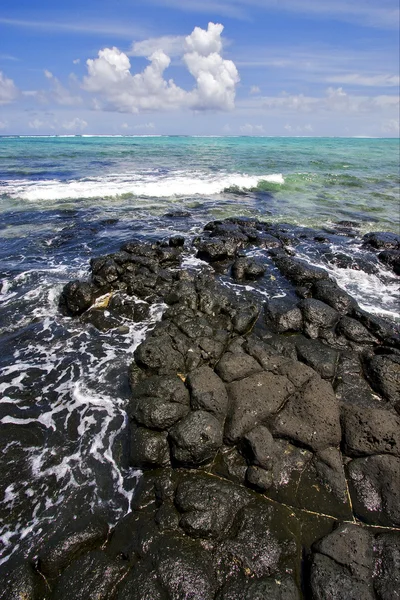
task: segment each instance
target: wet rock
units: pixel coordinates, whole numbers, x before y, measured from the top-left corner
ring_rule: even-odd
[[[373,391],[363,376],[363,371],[359,357],[356,353],[346,352],[341,352],[339,360],[334,384],[336,397],[340,401],[346,404],[364,407],[378,408],[383,407],[384,403]]]
[[[372,581],[367,582],[358,579],[350,574],[345,566],[339,564],[327,556],[320,554],[314,554],[311,566],[311,587],[313,600],[325,600],[329,599],[342,600],[374,600],[375,596],[372,587]]]
[[[240,281],[245,280],[251,280],[256,279],[263,276],[266,270],[266,266],[257,261],[256,260],[242,257],[239,257],[234,263],[232,267],[232,277],[235,279]]]
[[[400,523],[400,488],[398,484],[400,480],[400,459],[390,455],[376,455],[363,458],[358,458],[351,461],[347,467],[349,487],[352,498],[354,514],[367,523],[398,527]]]
[[[376,342],[376,338],[370,334],[368,330],[358,321],[347,316],[343,316],[340,320],[337,327],[337,332],[344,335],[348,339],[354,342],[363,344],[364,343],[372,343]]]
[[[190,410],[189,406],[176,402],[172,402],[164,401],[159,398],[144,397],[140,397],[132,400],[127,411],[131,418],[141,425],[153,429],[165,430],[170,428],[177,422],[188,414]]]
[[[223,422],[225,419],[228,407],[228,398],[225,385],[212,369],[207,366],[203,366],[191,372],[187,378],[187,382],[191,395],[191,405],[193,409],[204,410],[210,413]]]
[[[303,321],[302,315],[296,301],[286,297],[282,298],[278,298],[268,301],[265,306],[265,313],[268,320],[272,322],[277,333],[282,333],[288,331],[299,331],[302,329]]]
[[[271,469],[273,466],[276,450],[274,438],[270,432],[265,426],[259,425],[247,433],[243,437],[243,450],[246,456],[248,456],[252,463],[260,466],[267,470]]]
[[[280,256],[280,257],[275,258],[276,265],[285,277],[297,285],[302,285],[308,283],[313,283],[320,280],[329,279],[329,275],[325,270],[310,264],[300,259]]]
[[[344,452],[349,456],[359,456],[375,454],[392,454],[396,456],[400,456],[400,418],[389,411],[377,409],[352,406],[343,406],[341,412],[341,420],[343,435],[343,444]]]
[[[237,515],[232,530],[233,536],[221,544],[221,550],[231,556],[234,562],[241,565],[242,569],[250,576],[257,577],[269,576],[280,572],[282,563],[286,563],[286,569],[290,566],[291,560],[298,556],[298,548],[291,532],[286,512],[280,507],[275,507],[267,503],[256,501],[241,509]]]
[[[212,559],[208,552],[200,546],[189,539],[184,539],[177,535],[165,534],[151,554],[152,563],[156,565],[157,578],[168,599],[175,600],[194,598],[201,600],[213,600],[217,587]]]
[[[165,214],[164,216],[168,218],[184,218],[191,217],[191,213],[189,211],[179,210],[174,210],[176,211],[171,211]]]
[[[200,476],[187,476],[177,487],[175,498],[175,503],[181,514],[180,525],[187,534],[195,538],[199,537],[220,539],[226,537],[239,509],[249,502],[247,495],[239,488],[230,483],[221,481],[215,478]]]
[[[146,565],[140,565],[139,567],[134,569],[123,582],[121,586],[119,586],[116,600],[167,600],[166,592],[162,589],[158,581],[155,573]]]
[[[45,592],[45,587],[43,579],[33,568],[27,561],[18,567],[9,571],[4,577],[1,577],[0,600],[36,600],[43,597]]]
[[[361,581],[369,581],[371,586],[372,580],[372,573],[374,565],[374,558],[373,554],[374,538],[372,534],[362,526],[349,523],[344,523],[339,525],[331,534],[319,541],[314,546],[314,550],[328,557],[333,560],[338,564],[345,566],[353,577]]]
[[[132,466],[143,468],[155,468],[169,465],[170,456],[167,438],[167,433],[163,432],[153,431],[143,427],[137,427],[131,424],[131,452],[130,461]]]
[[[388,267],[392,269],[396,275],[400,275],[400,250],[386,250],[378,254],[378,259],[384,264]]]
[[[228,384],[227,389],[230,402],[230,409],[227,417],[225,429],[225,437],[230,443],[235,443],[248,432],[274,414],[279,411],[285,400],[295,389],[293,385],[286,377],[265,372],[261,372],[239,381]]]
[[[272,433],[295,441],[316,451],[332,446],[338,446],[341,436],[339,413],[339,407],[331,385],[316,375],[299,391],[292,395],[274,420],[272,426]]]
[[[243,353],[238,353],[226,352],[222,357],[216,366],[215,370],[222,380],[228,383],[240,379],[247,377],[255,373],[262,371],[262,368],[254,358]]]
[[[97,308],[93,307],[86,311],[81,317],[81,321],[84,323],[90,324],[100,331],[108,331],[116,328],[120,325],[120,321],[113,316],[109,311],[101,308]]]
[[[375,315],[372,315],[365,311],[357,307],[357,308],[353,310],[353,317],[360,321],[372,334],[394,347],[400,348],[400,329],[398,325],[393,322],[387,321]]]
[[[322,280],[314,283],[312,290],[314,298],[315,298],[324,302],[342,314],[350,313],[357,305],[356,301],[348,294],[343,290],[334,282],[330,280]]]
[[[191,465],[198,465],[211,459],[222,445],[222,427],[220,422],[210,413],[203,411],[193,411],[170,430],[171,449],[174,460],[180,463]]]
[[[148,319],[150,315],[150,308],[149,304],[143,301],[138,301],[125,295],[115,294],[111,298],[108,307],[111,312],[117,315],[130,319],[131,321],[138,322]]]
[[[247,468],[246,474],[246,479],[249,486],[262,493],[268,490],[271,486],[273,482],[273,475],[271,471],[266,470],[261,467],[252,465]]]
[[[218,239],[209,239],[200,241],[196,244],[197,250],[197,257],[208,262],[222,261],[229,258],[233,258],[236,254],[238,243],[230,240],[227,241]]]
[[[44,542],[43,546],[39,548],[38,555],[38,561],[39,569],[46,577],[55,578],[73,561],[86,552],[100,546],[106,540],[109,530],[108,525],[105,521],[94,515],[90,514],[72,521],[64,528],[49,539]]]
[[[388,250],[392,249],[395,250],[400,249],[400,236],[390,232],[373,232],[366,234],[363,238],[363,246],[369,246],[376,249],[384,249]]]
[[[304,322],[304,332],[311,338],[318,338],[322,329],[329,329],[335,326],[339,319],[339,313],[327,304],[319,300],[311,298],[303,299],[299,304],[302,313]]]
[[[134,354],[135,359],[139,366],[153,372],[161,374],[167,374],[181,372],[185,372],[185,367],[184,358],[180,352],[173,347],[170,336],[165,334],[154,336],[150,336],[138,347]]]
[[[378,596],[379,600],[399,600],[400,596],[400,536],[399,532],[390,532],[377,535],[374,547],[376,564],[374,573],[375,577],[374,586]]]
[[[61,311],[67,314],[76,316],[81,314],[91,306],[94,301],[95,295],[95,289],[91,284],[77,280],[75,280],[65,285],[61,294],[59,303]]]
[[[339,354],[337,351],[320,342],[317,340],[309,340],[299,335],[296,339],[296,347],[298,358],[317,372],[325,379],[330,379],[334,377],[336,370]]]
[[[118,584],[123,578],[127,570],[127,566],[120,562],[114,561],[108,558],[104,552],[98,551],[93,551],[88,553],[78,560],[74,561],[63,573],[59,579],[51,597],[54,600],[89,600],[96,598],[96,600],[108,600],[116,590]]]
[[[93,282],[97,287],[101,288],[105,288],[109,287],[118,280],[122,272],[121,267],[110,257],[103,257],[102,259],[98,259],[91,263],[92,269],[92,278]]]
[[[236,447],[232,448],[222,447],[215,459],[213,463],[212,470],[213,473],[228,480],[236,483],[243,484],[244,482],[248,465],[245,459],[238,451]]]
[[[234,578],[230,579],[229,581],[217,597],[217,600],[253,600],[300,600],[301,596],[298,588],[294,580],[288,576],[278,578],[272,577],[256,579]]]
[[[169,237],[168,244],[172,247],[180,247],[184,246],[185,239],[183,236],[177,235],[170,238]]]
[[[176,376],[154,376],[146,379],[135,386],[132,390],[133,397],[155,397],[167,402],[174,402],[189,406],[190,402],[189,392],[180,378]]]
[[[240,335],[242,335],[248,332],[256,321],[259,314],[259,308],[255,305],[250,305],[248,306],[239,308],[236,313],[232,320],[232,324],[234,331]]]
[[[400,395],[400,356],[392,355],[376,355],[371,359],[366,361],[366,372],[372,386],[376,391],[384,396],[391,404],[396,405],[399,403]]]

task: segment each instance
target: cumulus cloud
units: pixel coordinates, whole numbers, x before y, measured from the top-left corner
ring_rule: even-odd
[[[67,130],[68,131],[82,131],[87,127],[88,123],[84,120],[77,117],[70,121],[64,122],[62,125],[63,129]]]
[[[260,94],[261,90],[260,90],[259,86],[252,86],[250,89],[250,93],[251,95],[255,95]]]
[[[74,59],[73,62],[72,60],[73,64],[80,64],[80,58],[76,58],[78,59]]]
[[[396,134],[398,135],[400,132],[400,123],[399,119],[389,119],[391,120],[386,120],[383,124],[381,130],[383,133]]]
[[[159,110],[171,110],[181,108],[190,108],[196,110],[231,110],[234,106],[235,90],[239,77],[236,67],[232,61],[223,59],[221,55],[222,47],[221,35],[224,27],[219,24],[209,23],[207,30],[196,27],[192,33],[185,38],[183,50],[183,61],[197,83],[192,90],[187,91],[176,85],[173,79],[164,79],[164,73],[172,61],[162,48],[157,48],[147,57],[150,63],[141,73],[132,74],[129,56],[115,47],[100,50],[97,59],[87,59],[88,75],[84,77],[83,87],[86,91],[96,94],[96,103],[103,101],[106,109],[135,113],[142,111]],[[155,46],[149,43],[148,50],[153,50]]]
[[[8,124],[8,121],[6,120],[2,121],[0,121],[0,129],[4,129],[7,128]]]
[[[32,129],[40,129],[47,125],[49,125],[48,124],[41,120],[37,118],[36,118],[31,121],[29,121],[28,126]]]
[[[128,56],[148,57],[158,50],[162,50],[166,54],[171,57],[181,56],[183,52],[185,40],[185,36],[162,36],[157,38],[151,38],[133,43],[131,49],[127,53]]]
[[[313,132],[313,128],[311,124],[307,124],[303,126],[301,125],[292,125],[288,123],[284,125],[285,130],[291,133],[309,133]]]
[[[12,79],[7,78],[0,70],[0,105],[1,105],[13,102],[18,96],[19,92]]]

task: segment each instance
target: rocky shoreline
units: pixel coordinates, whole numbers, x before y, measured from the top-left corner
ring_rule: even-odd
[[[254,219],[237,218],[209,223],[202,234],[189,242],[178,235],[160,243],[129,242],[117,253],[91,260],[91,280],[69,282],[61,295],[60,310],[102,330],[125,328],[121,319],[143,321],[154,303],[165,302],[163,317],[136,350],[128,373],[133,395],[126,409],[129,422],[125,439],[120,442],[120,461],[143,471],[131,512],[111,530],[101,515],[86,514],[83,506],[76,521],[60,526],[25,562],[10,566],[0,599],[164,600],[361,599],[393,600],[400,597],[400,336],[398,325],[368,314],[321,269],[296,257],[296,246],[301,238],[323,245],[330,233],[262,223]],[[385,232],[365,235],[363,242],[379,260],[399,275],[400,237]],[[289,293],[265,301],[245,284],[269,276],[272,286],[278,271]],[[195,269],[181,265],[188,252],[211,265]],[[334,235],[353,235],[353,223],[340,223]],[[242,284],[244,292],[238,296],[229,282]],[[265,251],[265,260],[251,254],[255,248]],[[366,270],[372,265],[343,265]]]

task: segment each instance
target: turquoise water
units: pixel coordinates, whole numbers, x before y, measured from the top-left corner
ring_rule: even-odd
[[[210,138],[175,137],[38,137],[34,138],[0,138],[0,172],[1,210],[49,210],[60,208],[94,209],[100,214],[112,214],[125,218],[127,210],[140,211],[141,215],[150,219],[162,215],[166,208],[185,209],[198,214],[200,220],[237,214],[256,214],[262,218],[315,226],[342,219],[361,220],[363,230],[378,229],[399,230],[399,142],[393,139],[295,138],[262,138],[240,137]]]

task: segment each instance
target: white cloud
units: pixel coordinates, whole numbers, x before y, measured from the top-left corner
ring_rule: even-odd
[[[77,117],[70,121],[64,122],[62,125],[63,129],[70,131],[82,131],[87,127],[88,123],[84,120]]]
[[[19,93],[19,92],[12,79],[7,78],[0,70],[0,105],[10,103],[16,99]]]
[[[8,121],[6,120],[2,121],[0,121],[0,129],[4,129],[7,128],[8,124]]]
[[[326,78],[326,81],[333,83],[339,83],[356,85],[360,86],[381,87],[398,87],[400,83],[400,79],[399,75],[387,74],[370,75],[366,74],[353,74],[332,75]]]
[[[287,123],[284,127],[285,130],[292,133],[312,133],[313,131],[313,127],[309,124],[303,125],[305,126],[299,125],[292,125]]]
[[[62,85],[60,81],[48,70],[44,70],[45,77],[51,81],[51,87],[50,98],[58,104],[66,106],[74,106],[78,105],[82,103],[82,98],[78,95],[74,95],[69,89]],[[47,99],[46,92],[41,92],[42,96],[42,101]],[[74,79],[72,76],[72,81]]]
[[[400,132],[400,124],[399,119],[392,119],[385,121],[382,126],[381,130],[383,133],[396,134],[398,135]]]
[[[337,88],[329,87],[323,97],[299,95],[290,95],[283,92],[281,96],[269,97],[263,97],[252,100],[248,100],[245,105],[249,109],[253,109],[257,111],[279,112],[281,114],[306,113],[323,113],[332,112],[341,114],[370,113],[378,111],[397,111],[399,106],[399,97],[394,95],[366,96],[348,94],[342,87]]]
[[[28,126],[32,129],[40,129],[47,125],[45,122],[37,118],[34,119],[28,123]]]
[[[154,123],[150,122],[147,123],[136,125],[133,127],[134,130],[151,131],[155,129],[155,127]]]
[[[140,73],[132,74],[130,61],[127,55],[115,47],[100,50],[97,59],[87,59],[88,75],[84,77],[83,88],[87,91],[97,94],[96,101],[104,100],[107,109],[133,113],[152,110],[168,110],[182,108],[190,108],[196,110],[231,110],[234,106],[236,84],[240,81],[237,69],[232,61],[223,59],[220,53],[222,49],[221,34],[223,30],[223,25],[209,23],[207,31],[196,27],[190,36],[185,37],[183,61],[197,82],[193,90],[187,91],[177,86],[172,79],[166,80],[163,74],[170,64],[170,57],[161,49],[157,49],[148,57],[150,64]]]
[[[183,52],[185,37],[183,36],[163,36],[156,38],[151,38],[133,43],[131,49],[127,54],[129,56],[148,57],[158,50],[161,50],[170,57],[181,56]]]
[[[240,131],[245,135],[259,135],[265,133],[264,128],[262,125],[255,125],[247,123],[246,124],[240,127]]]
[[[261,91],[259,87],[254,85],[255,86],[251,86],[250,90],[250,94],[252,95],[256,95],[260,94]]]
[[[74,59],[72,62],[77,65],[78,64],[80,64],[80,58],[76,58],[78,59]]]

